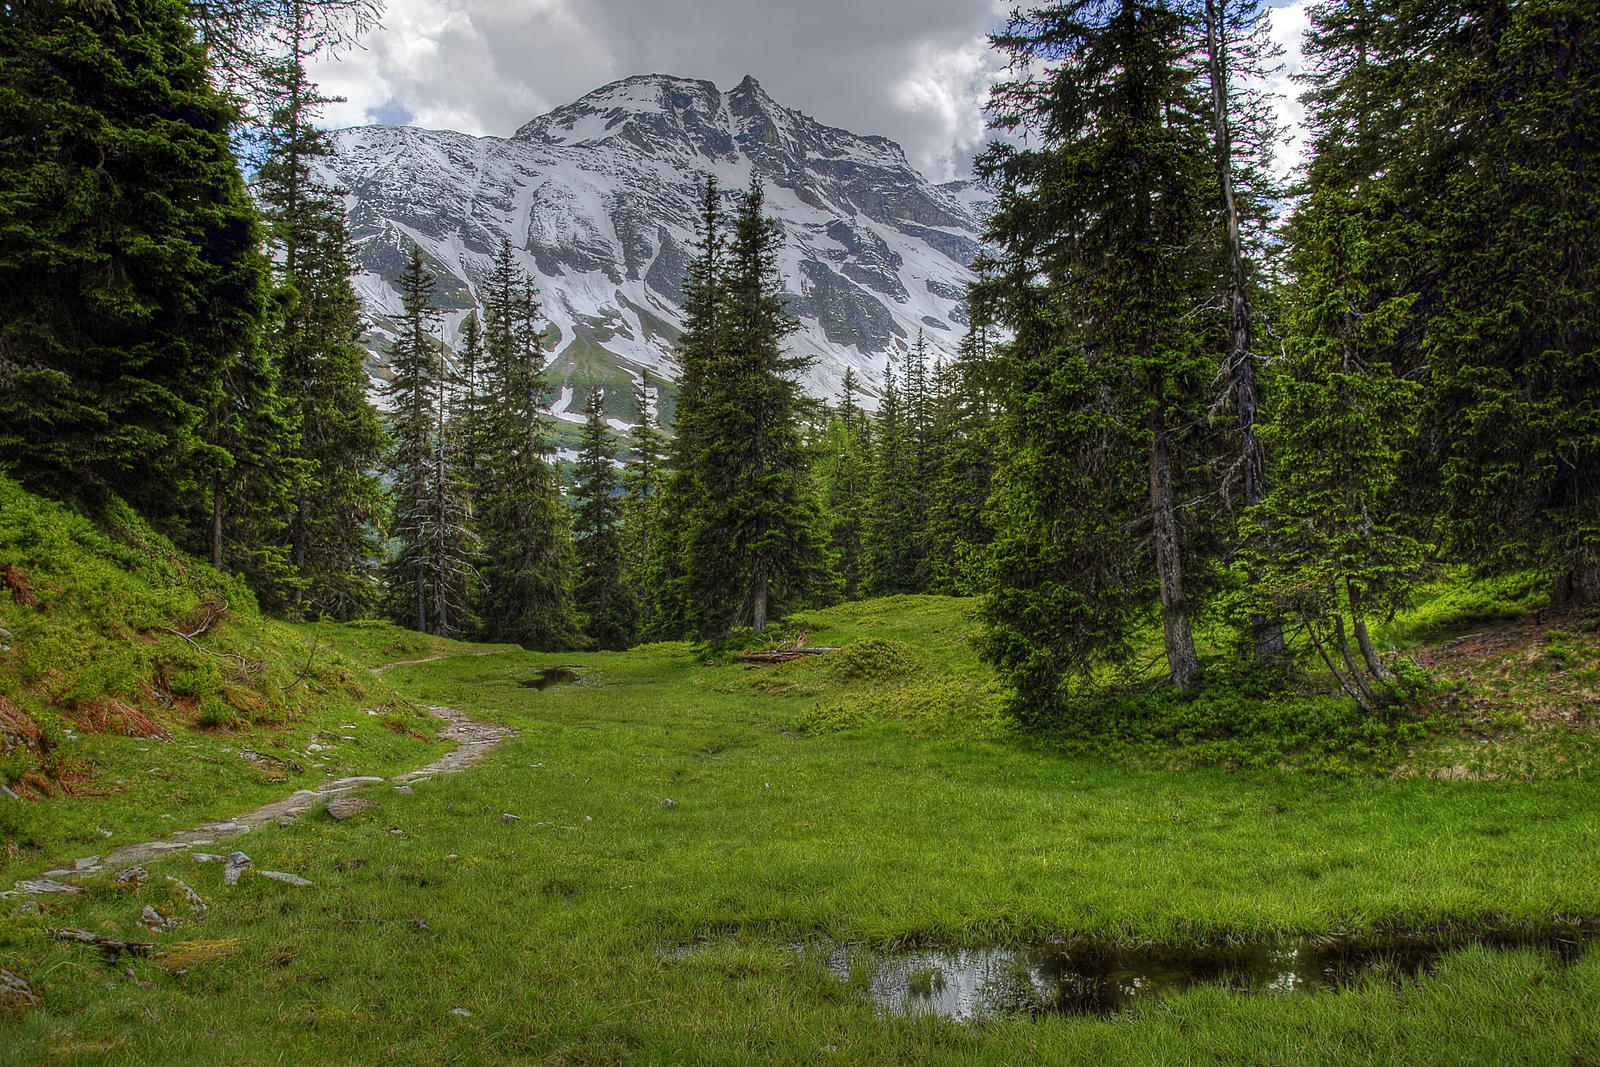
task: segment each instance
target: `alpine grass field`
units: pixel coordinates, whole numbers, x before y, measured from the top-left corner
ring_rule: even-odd
[[[897,596],[798,615],[787,625],[835,652],[753,668],[725,649],[663,643],[623,653],[546,654],[444,641],[373,623],[287,626],[255,619],[247,595],[230,601],[230,620],[191,644],[259,655],[282,698],[278,711],[214,721],[189,699],[162,718],[168,742],[62,725],[56,796],[6,802],[9,880],[258,803],[336,773],[392,774],[434,758],[424,705],[447,705],[518,731],[472,768],[396,790],[390,781],[364,787],[375,808],[339,822],[317,812],[213,845],[313,883],[293,887],[251,872],[227,887],[222,866],[174,853],[132,884],[105,872],[69,878],[83,893],[9,896],[0,913],[0,964],[39,1000],[0,1023],[0,1060],[17,1063],[404,1062],[936,1062],[1585,1063],[1600,1056],[1600,963],[1593,954],[1466,946],[1421,972],[1377,968],[1341,990],[1259,994],[1206,985],[1152,999],[1117,1017],[991,1012],[963,1022],[875,1005],[870,961],[837,974],[812,947],[993,946],[1079,937],[1182,947],[1306,936],[1373,944],[1444,933],[1557,931],[1600,914],[1593,724],[1506,712],[1508,667],[1524,707],[1593,707],[1598,645],[1591,631],[1481,621],[1531,606],[1461,583],[1437,590],[1388,640],[1444,647],[1463,631],[1510,635],[1471,664],[1472,687],[1442,677],[1404,723],[1368,721],[1334,698],[1291,693],[1152,711],[1104,731],[1111,740],[1020,732],[1001,713],[1001,695],[974,651],[976,600]],[[54,566],[2,595],[8,701],[39,689],[25,669],[27,645],[75,619],[103,663],[196,650],[153,623],[191,613],[207,569],[177,556],[133,520],[112,536],[9,488],[6,530],[61,531]],[[1265,717],[1347,716],[1301,748],[1227,740],[1243,707]],[[54,936],[65,927],[153,947],[122,955]],[[235,754],[242,747],[301,765],[283,784]],[[163,560],[190,573],[163,593],[150,569]],[[106,708],[87,667],[76,678],[86,708]],[[8,535],[6,562],[19,578],[34,564]],[[532,686],[557,665],[576,671],[576,683]],[[122,706],[140,706],[138,661]],[[171,875],[205,900],[195,914]],[[174,927],[152,933],[145,906]]]

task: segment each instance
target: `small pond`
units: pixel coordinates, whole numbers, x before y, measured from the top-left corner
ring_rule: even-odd
[[[1396,982],[1429,976],[1445,953],[1477,944],[1502,949],[1533,947],[1556,952],[1569,963],[1600,939],[1600,919],[1555,927],[1394,937],[1379,941],[1305,938],[1274,943],[1222,943],[1198,946],[1128,945],[1081,938],[1014,947],[886,949],[863,945],[816,942],[793,944],[793,951],[818,960],[841,981],[861,989],[883,1010],[893,1013],[925,1013],[958,1020],[998,1016],[1061,1014],[1119,1016],[1164,994],[1211,984],[1244,994],[1281,995],[1342,988],[1370,976]],[[713,947],[709,942],[668,949],[668,958],[683,958]]]
[[[580,681],[580,676],[575,668],[568,666],[556,666],[543,669],[531,678],[522,680],[518,683],[523,687],[542,691],[552,686],[574,684]]]

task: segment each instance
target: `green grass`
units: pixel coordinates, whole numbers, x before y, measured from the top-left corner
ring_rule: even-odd
[[[1459,950],[1423,980],[1375,978],[1341,991],[1262,997],[1203,988],[1161,999],[1125,1018],[994,1018],[970,1025],[880,1012],[864,965],[841,978],[796,944],[983,946],[1072,936],[1180,944],[1303,936],[1381,940],[1405,932],[1532,928],[1600,916],[1600,805],[1591,719],[1600,639],[1580,623],[1515,633],[1467,658],[1439,658],[1419,708],[1374,724],[1309,684],[1242,677],[1191,700],[1137,692],[1101,708],[1095,730],[1023,733],[1004,713],[1006,695],[975,653],[976,603],[937,597],[896,597],[799,614],[778,634],[714,649],[667,643],[620,653],[546,655],[448,642],[379,624],[285,626],[262,618],[240,586],[183,557],[125,513],[100,526],[0,484],[0,688],[9,728],[54,731],[48,752],[14,748],[3,773],[31,799],[0,802],[10,844],[6,880],[276,798],[325,774],[390,773],[427,762],[441,749],[414,704],[448,704],[519,730],[471,769],[396,792],[386,783],[365,789],[378,808],[341,823],[317,813],[231,841],[264,869],[293,872],[315,883],[299,889],[251,875],[226,888],[219,865],[168,856],[137,887],[87,875],[81,896],[0,900],[0,965],[30,982],[44,1007],[0,1012],[0,1063],[533,1062],[566,1063],[1594,1063],[1600,1055],[1600,953],[1567,965],[1545,951]],[[1441,584],[1383,632],[1391,647],[1473,632],[1520,600],[1509,587],[1474,591]],[[64,925],[156,944],[151,957],[114,961],[50,935]],[[838,652],[752,668],[734,654],[799,634]],[[305,769],[278,783],[236,754],[241,747],[297,758]],[[191,644],[171,634],[222,600],[227,617]],[[146,904],[185,919],[175,931],[151,934],[138,921]],[[535,691],[520,683],[573,663],[582,681]],[[196,919],[166,875],[184,879],[210,903]],[[170,742],[117,732],[149,720]],[[932,994],[946,976],[928,969],[911,977]]]
[[[5,734],[0,781],[27,800],[0,799],[0,880],[6,883],[70,861],[248,808],[332,775],[388,772],[422,763],[441,749],[432,717],[406,704],[364,668],[344,658],[341,647],[360,652],[363,663],[412,658],[434,647],[390,626],[298,630],[261,617],[248,588],[183,555],[125,508],[115,507],[97,523],[0,478],[0,721]],[[237,755],[243,747],[298,764],[259,766]],[[193,634],[215,616],[216,623],[189,641],[177,632]]]
[[[137,891],[99,881],[81,898],[45,900],[43,915],[14,917],[0,931],[0,964],[29,977],[47,1004],[0,1031],[0,1059],[18,1062],[417,1061],[662,1062],[988,1062],[1283,1063],[1592,1062],[1600,1052],[1600,972],[1594,954],[1569,967],[1540,951],[1454,953],[1437,976],[1396,987],[1380,980],[1337,993],[1250,997],[1207,988],[1165,999],[1127,1019],[996,1019],[972,1026],[879,1014],[861,989],[787,947],[793,942],[992,944],[1074,935],[1172,942],[1526,924],[1600,913],[1600,805],[1588,774],[1497,781],[1144,767],[1017,734],[991,715],[990,681],[972,653],[973,605],[939,598],[900,598],[810,613],[800,619],[812,643],[850,650],[763,669],[680,644],[622,653],[465,655],[386,671],[384,681],[413,701],[444,702],[521,731],[469,772],[419,785],[411,796],[369,788],[380,809],[342,824],[319,817],[254,832],[241,843],[260,867],[297,872],[317,884],[301,890],[251,877],[227,890],[216,866],[168,858]],[[167,952],[187,941],[223,942],[226,953],[181,968],[154,960],[109,967],[87,949],[49,940],[47,928],[65,923],[154,940]],[[182,876],[212,902],[208,917],[166,935],[141,934],[135,921],[144,903],[172,906],[164,873]],[[353,665],[401,658],[385,630],[314,630]],[[578,663],[583,681],[539,691],[518,684],[554,664]],[[933,686],[968,695],[969,711],[924,707],[914,697]],[[818,709],[855,707],[861,721],[817,723]]]

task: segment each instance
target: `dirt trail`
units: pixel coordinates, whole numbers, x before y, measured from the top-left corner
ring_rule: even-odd
[[[493,649],[462,653],[439,653],[418,659],[391,662],[371,669],[374,674],[381,674],[393,668],[422,664],[449,658],[459,658],[471,656],[484,656],[504,654],[511,650],[503,649]]]
[[[174,831],[161,839],[120,846],[103,855],[92,865],[43,872],[41,878],[55,878],[96,873],[140,864],[170,853],[211,845],[246,833],[257,827],[290,821],[331,799],[386,779],[374,775],[325,779],[316,789],[301,789],[284,798],[235,817],[211,821],[196,828]],[[422,705],[446,723],[437,736],[458,743],[458,747],[425,766],[395,776],[392,781],[398,785],[462,771],[482,759],[497,744],[517,732],[507,725],[476,721],[453,707]],[[420,660],[393,663],[373,668],[375,674],[393,667],[452,657],[447,653]],[[475,652],[468,655],[488,655],[496,652]]]

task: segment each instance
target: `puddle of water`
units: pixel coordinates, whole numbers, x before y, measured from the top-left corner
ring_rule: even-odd
[[[580,680],[580,676],[576,670],[570,667],[558,666],[543,669],[537,676],[518,682],[523,687],[541,691],[555,685],[575,684]]]
[[[1344,988],[1369,975],[1416,978],[1432,973],[1444,953],[1476,944],[1502,949],[1533,947],[1555,950],[1569,963],[1600,937],[1600,923],[1591,922],[1554,931],[1504,932],[1434,938],[1410,938],[1382,944],[1303,940],[1273,944],[1249,943],[1183,948],[1168,946],[1124,946],[1086,940],[1015,948],[871,950],[861,946],[834,946],[825,966],[845,981],[871,974],[866,993],[885,1011],[921,1013],[962,1020],[995,1015],[1041,1014],[1120,1015],[1163,994],[1207,984],[1246,993],[1277,994]]]
[[[1055,1014],[1117,1016],[1164,994],[1212,984],[1243,993],[1281,995],[1346,987],[1371,974],[1397,980],[1431,975],[1444,953],[1477,944],[1500,949],[1535,947],[1555,951],[1569,963],[1600,939],[1600,919],[1582,923],[1539,931],[1498,931],[1362,943],[1306,939],[1272,944],[1246,943],[1191,947],[1119,945],[1083,939],[1019,947],[882,949],[829,943],[790,946],[801,955],[815,955],[842,981],[862,989],[880,1008],[891,1013],[930,1014],[961,1021],[984,1017]],[[667,950],[666,958],[681,959],[713,946],[709,941]]]

